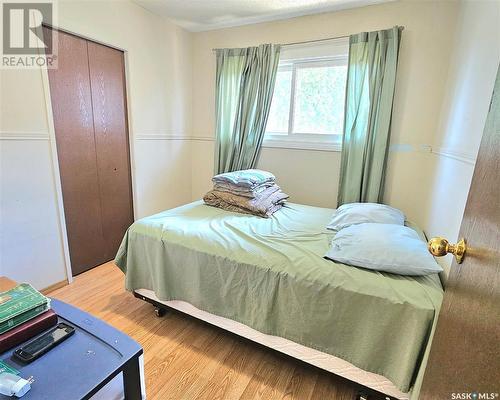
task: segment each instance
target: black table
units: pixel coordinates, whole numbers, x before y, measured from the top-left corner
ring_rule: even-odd
[[[137,400],[142,399],[144,391],[143,366],[143,350],[141,346],[129,337],[102,321],[72,306],[52,298],[51,303],[53,310],[59,315],[59,322],[65,322],[76,328],[75,334],[38,359],[28,365],[23,365],[11,357],[13,351],[21,345],[0,355],[0,359],[20,371],[20,376],[26,379],[32,375],[35,380],[31,389],[22,399],[29,400],[69,400],[89,399],[120,373],[123,372],[123,393],[126,400]],[[0,399],[14,399],[0,394]]]

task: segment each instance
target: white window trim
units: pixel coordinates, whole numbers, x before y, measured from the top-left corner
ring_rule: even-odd
[[[296,149],[326,151],[342,151],[342,134],[322,134],[292,133],[295,103],[296,68],[311,67],[321,67],[327,65],[347,65],[348,55],[342,55],[340,56],[301,59],[295,60],[285,60],[279,63],[278,71],[291,70],[292,74],[288,128],[288,132],[266,132],[262,146],[266,148],[275,148]]]
[[[340,152],[342,149],[342,135],[340,134],[333,135],[317,134],[307,134],[303,135],[299,134],[293,134],[291,135],[278,133],[274,134],[267,132],[262,143],[262,147],[267,148],[303,149],[305,150],[334,151]]]

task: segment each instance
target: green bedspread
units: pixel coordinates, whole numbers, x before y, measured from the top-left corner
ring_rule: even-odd
[[[409,390],[415,378],[443,293],[438,276],[406,277],[338,264],[323,258],[335,233],[324,229],[334,210],[289,203],[269,219],[229,212],[207,206],[199,201],[138,220],[128,229],[115,260],[126,276],[126,289],[131,290],[142,288],[153,290],[160,300],[185,300],[198,308],[245,324],[263,333],[279,336],[342,358],[365,370],[386,376],[404,393]]]

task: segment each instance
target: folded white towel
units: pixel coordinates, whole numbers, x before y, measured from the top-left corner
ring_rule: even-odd
[[[276,178],[273,174],[269,172],[256,169],[248,169],[246,170],[236,171],[217,175],[212,178],[213,184],[229,184],[249,189],[253,189],[261,185],[274,182]]]

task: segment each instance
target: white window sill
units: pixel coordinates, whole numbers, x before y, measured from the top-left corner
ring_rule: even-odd
[[[342,148],[342,143],[336,142],[321,142],[307,141],[284,139],[264,139],[262,147],[267,148],[279,148],[286,149],[307,150],[320,151],[341,152]]]

